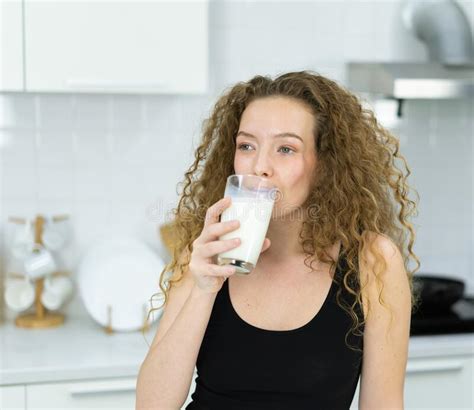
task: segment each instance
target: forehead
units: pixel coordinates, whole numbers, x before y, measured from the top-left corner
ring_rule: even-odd
[[[315,120],[313,114],[310,109],[304,102],[294,99],[286,97],[265,97],[252,101],[243,112],[241,117],[239,130],[260,134],[273,134],[283,132],[291,132],[307,138],[311,137],[313,134]]]

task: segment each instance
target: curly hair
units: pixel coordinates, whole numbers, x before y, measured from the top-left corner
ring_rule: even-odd
[[[206,210],[223,196],[227,177],[235,172],[233,168],[237,134],[243,110],[254,100],[267,97],[288,97],[304,103],[314,115],[315,122],[314,137],[318,160],[310,192],[302,208],[306,210],[299,238],[305,255],[305,265],[312,269],[312,263],[318,260],[330,264],[332,269],[338,262],[328,255],[325,250],[339,240],[349,268],[341,279],[347,292],[355,297],[351,305],[340,300],[341,285],[337,293],[337,303],[353,318],[352,333],[362,335],[359,328],[366,322],[356,314],[356,305],[362,306],[362,291],[368,283],[361,283],[358,265],[358,255],[367,248],[375,257],[374,274],[379,291],[379,302],[385,307],[381,274],[386,269],[385,262],[369,238],[375,233],[391,238],[402,254],[410,286],[412,308],[419,301],[413,287],[413,275],[421,265],[413,250],[415,235],[412,223],[407,222],[410,216],[415,215],[419,198],[416,190],[417,202],[408,198],[410,187],[407,182],[410,171],[406,160],[399,152],[399,140],[379,124],[372,110],[363,105],[357,97],[333,81],[312,71],[305,71],[285,73],[274,78],[258,75],[245,82],[239,82],[223,93],[216,103],[209,118],[204,120],[202,128],[202,140],[195,153],[195,160],[185,174],[178,206],[173,211],[172,229],[175,240],[172,259],[161,272],[159,284],[164,300],[163,304],[149,312],[159,309],[166,303],[170,287],[180,281],[189,264],[193,243],[203,229]],[[415,269],[408,270],[410,256],[416,263]],[[404,172],[397,167],[396,160],[403,162]],[[166,272],[171,273],[170,278],[166,278]]]

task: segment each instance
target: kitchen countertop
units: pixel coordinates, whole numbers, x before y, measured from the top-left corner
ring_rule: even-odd
[[[27,383],[51,382],[97,378],[128,377],[136,377],[140,366],[148,351],[148,346],[141,331],[106,334],[105,329],[88,317],[67,317],[63,326],[45,329],[27,329],[16,327],[11,321],[0,325],[0,385]],[[149,345],[152,342],[158,322],[154,322],[145,334]]]
[[[128,377],[136,377],[148,350],[148,346],[141,331],[107,334],[104,329],[88,317],[67,317],[63,326],[49,329],[25,329],[16,327],[11,321],[0,325],[0,385],[7,385],[105,378]],[[414,336],[410,338],[409,353],[409,360],[417,358],[474,354],[474,333],[467,334],[432,336]],[[151,345],[158,323],[156,321],[145,334],[148,341]]]
[[[474,333],[463,333],[459,334],[436,335],[418,336],[414,336],[410,337],[408,358],[411,359],[445,356],[474,355]]]

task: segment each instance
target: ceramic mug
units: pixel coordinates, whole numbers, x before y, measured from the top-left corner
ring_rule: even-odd
[[[46,225],[43,232],[42,237],[42,241],[45,247],[52,251],[58,251],[66,245],[70,229],[68,221],[64,221],[54,222],[49,221]]]
[[[41,295],[41,301],[44,307],[50,310],[55,310],[61,307],[64,302],[69,298],[72,292],[73,288],[72,280],[67,277],[61,276],[55,277],[49,276],[45,278],[43,291]]]
[[[16,231],[14,235],[11,251],[14,257],[21,260],[25,258],[30,254],[32,249],[34,245],[34,235],[32,230],[31,221],[27,220],[24,227],[19,227]]]
[[[35,296],[35,288],[28,277],[23,280],[16,280],[10,283],[6,286],[4,294],[6,303],[9,308],[17,312],[23,311],[27,309],[34,304]]]
[[[57,267],[51,252],[46,249],[40,244],[34,244],[33,248],[29,255],[24,260],[24,269],[26,273],[30,278],[35,279],[42,277],[57,271]]]

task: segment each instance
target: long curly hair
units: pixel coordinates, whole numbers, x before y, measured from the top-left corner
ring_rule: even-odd
[[[285,73],[274,78],[258,75],[245,82],[239,82],[223,93],[217,101],[209,117],[203,121],[201,142],[195,152],[195,160],[184,175],[184,180],[177,185],[183,187],[178,206],[173,211],[172,228],[175,241],[172,259],[161,272],[159,284],[161,291],[152,296],[151,301],[157,296],[165,299],[160,307],[151,308],[149,314],[166,304],[169,291],[182,277],[189,264],[193,242],[202,232],[206,212],[209,207],[223,197],[227,177],[235,172],[233,168],[237,134],[243,110],[254,100],[267,97],[288,97],[302,102],[313,111],[315,120],[314,139],[318,161],[309,195],[302,207],[304,211],[302,227],[299,237],[305,256],[305,265],[312,269],[312,263],[318,260],[330,264],[331,269],[338,263],[324,251],[337,241],[341,241],[341,248],[349,269],[345,272],[342,281],[346,291],[353,295],[354,303],[346,303],[340,296],[342,286],[338,286],[337,303],[353,318],[352,333],[362,335],[360,328],[366,322],[356,312],[356,305],[362,306],[362,290],[368,283],[361,283],[358,271],[358,255],[367,248],[375,256],[374,273],[379,290],[379,302],[385,307],[381,274],[386,268],[384,260],[372,244],[369,235],[375,233],[387,236],[396,244],[402,254],[410,286],[412,308],[418,301],[412,278],[421,265],[413,250],[415,233],[409,217],[417,214],[418,192],[416,202],[408,198],[410,187],[407,182],[410,171],[406,160],[399,152],[399,140],[379,124],[373,112],[354,95],[333,81],[312,71],[305,71]],[[415,269],[409,270],[410,257],[417,263]],[[404,164],[404,171],[398,168],[396,160]]]

